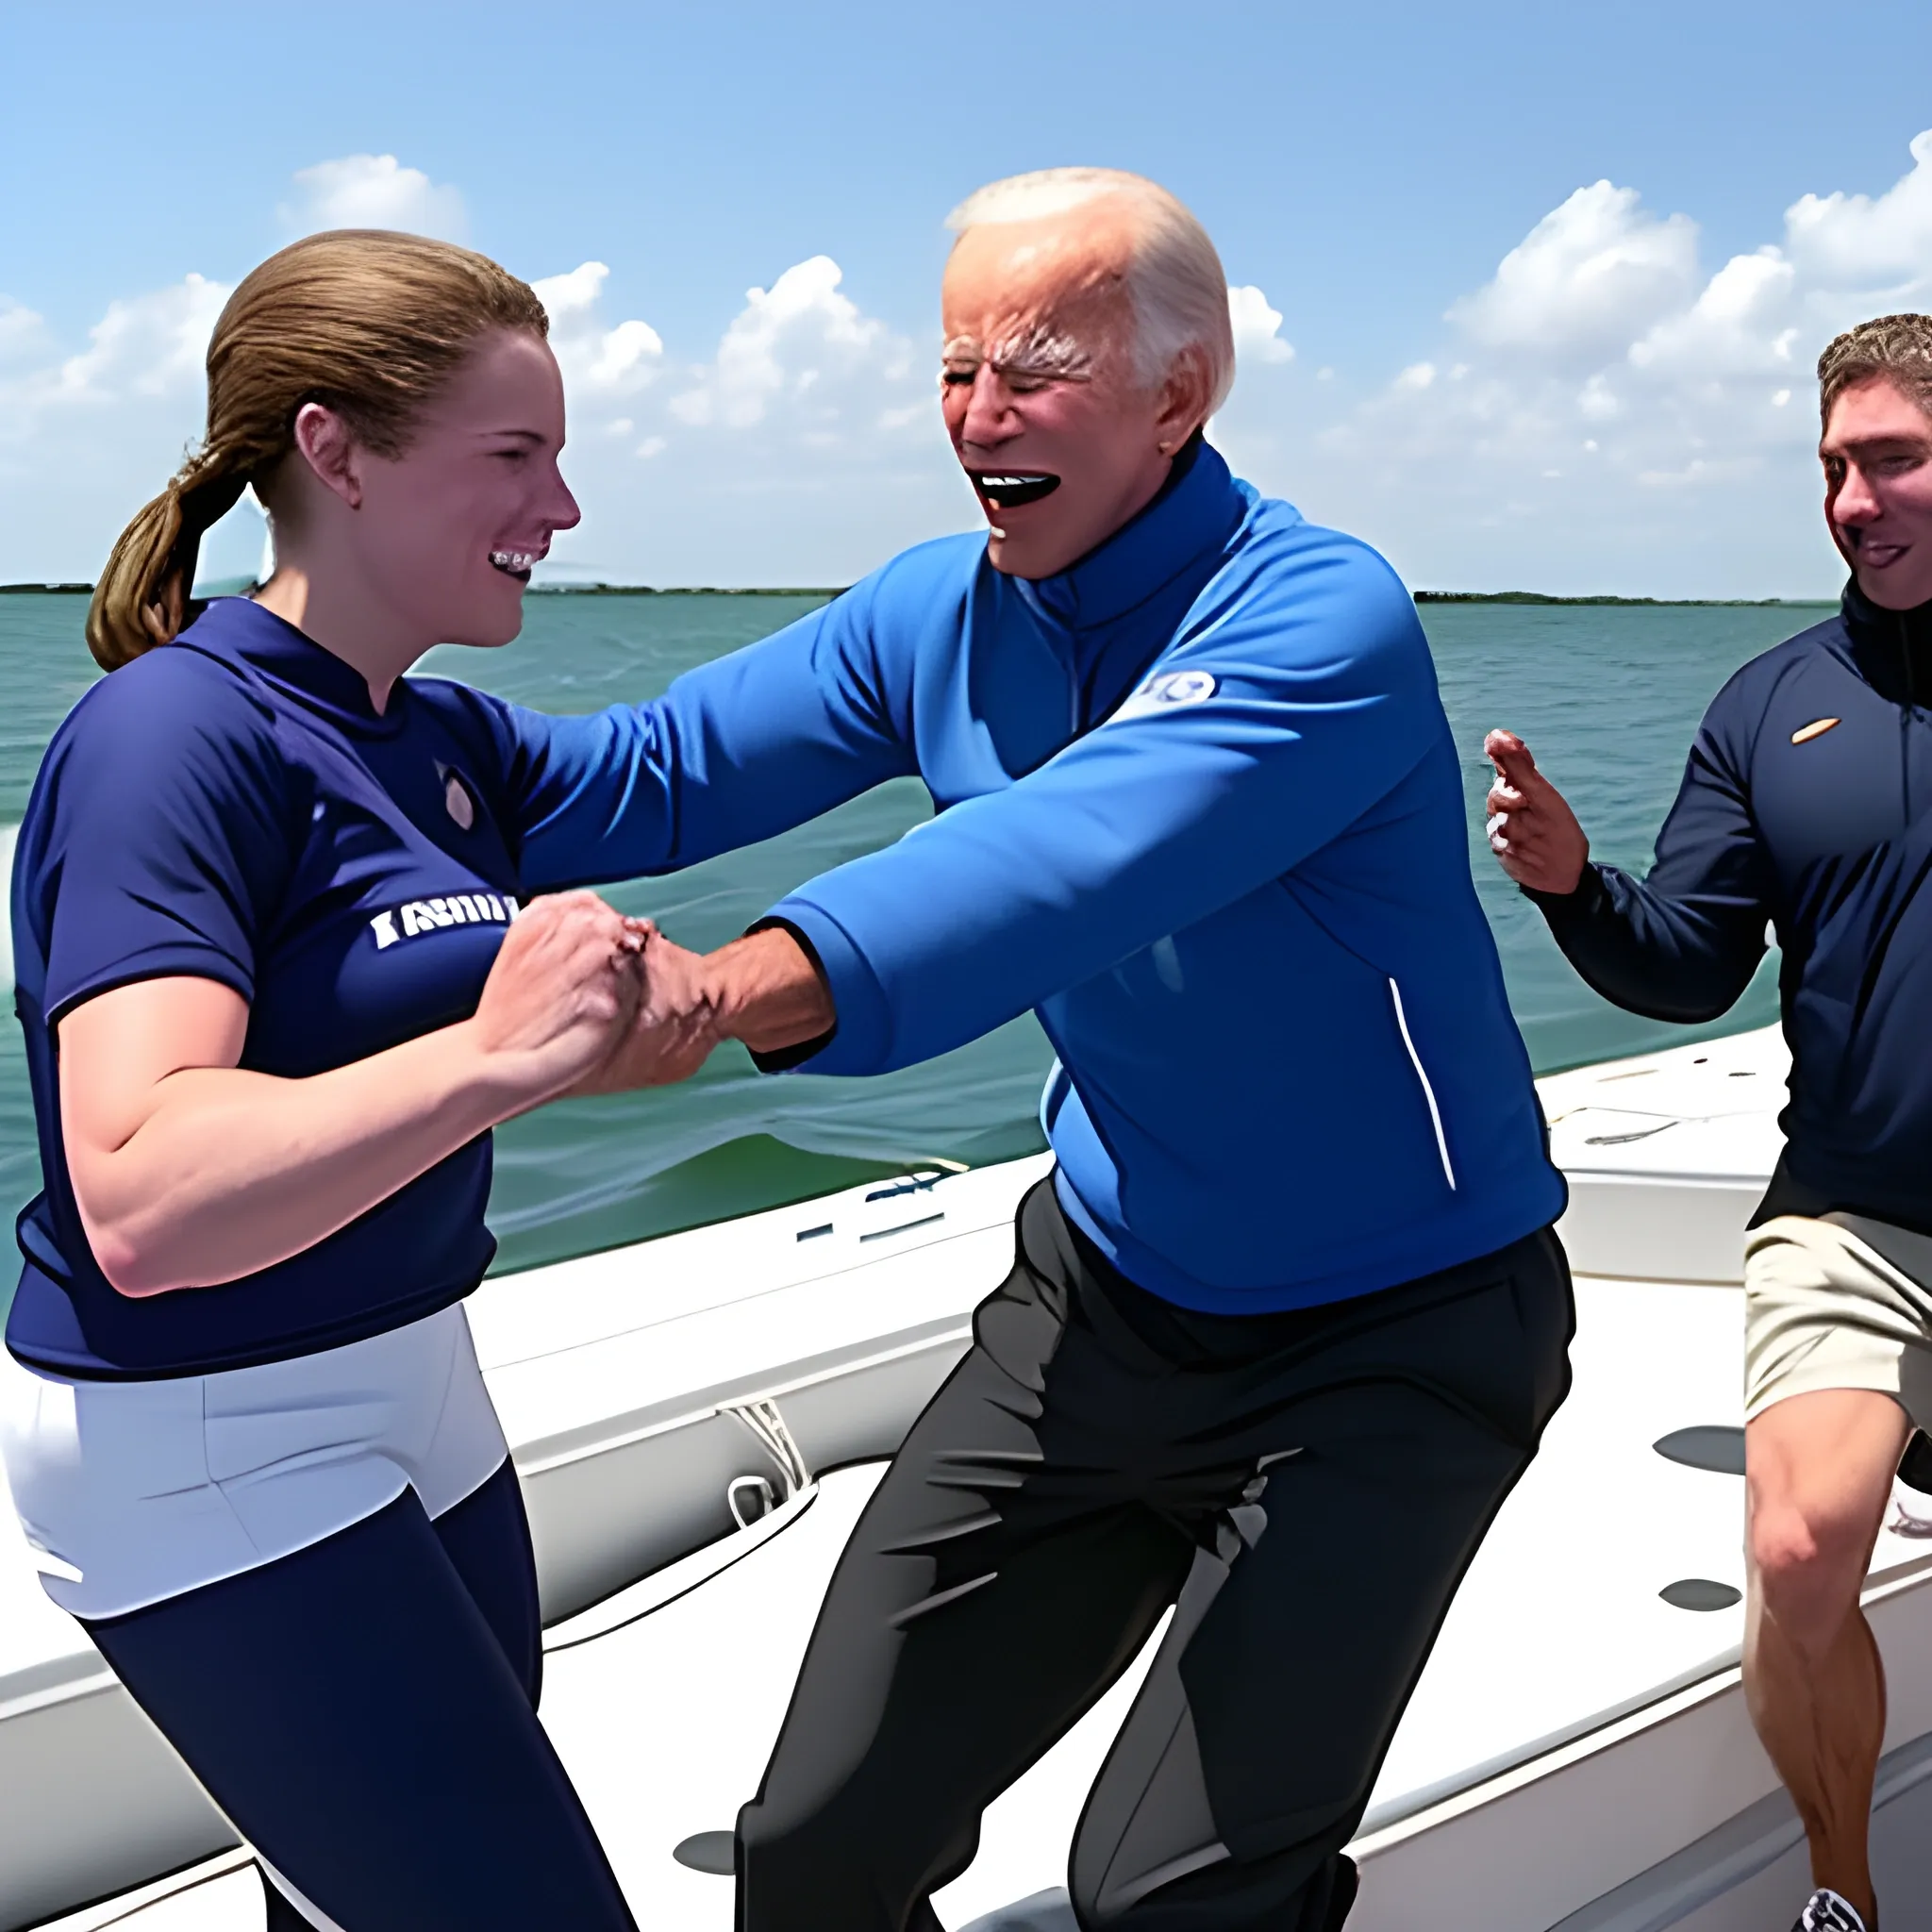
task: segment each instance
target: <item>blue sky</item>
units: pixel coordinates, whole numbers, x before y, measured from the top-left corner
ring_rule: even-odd
[[[92,575],[121,519],[157,486],[196,425],[192,339],[240,273],[305,226],[359,207],[457,235],[558,291],[586,528],[571,542],[578,569],[658,581],[841,581],[900,543],[972,520],[926,404],[945,210],[979,182],[1026,167],[1090,159],[1140,169],[1175,189],[1206,221],[1259,324],[1219,439],[1264,487],[1362,530],[1420,583],[1721,594],[1807,594],[1833,585],[1807,465],[1808,362],[1829,330],[1875,306],[1932,306],[1932,146],[1919,166],[1907,147],[1932,122],[1932,8],[1876,1],[1852,16],[1795,6],[1158,6],[1067,0],[1049,8],[355,5],[8,8],[0,192],[0,578]],[[1708,292],[1735,257],[1760,263]]]

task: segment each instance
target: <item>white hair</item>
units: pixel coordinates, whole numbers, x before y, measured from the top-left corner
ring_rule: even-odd
[[[1208,377],[1210,415],[1220,408],[1234,381],[1235,355],[1225,274],[1213,243],[1198,221],[1177,198],[1149,179],[1125,171],[1092,167],[1060,167],[1022,174],[981,187],[950,213],[945,225],[957,234],[980,225],[1048,219],[1105,197],[1117,196],[1128,205],[1133,224],[1133,251],[1125,277],[1135,321],[1135,359],[1137,378],[1147,386],[1163,380],[1185,351],[1194,350],[1204,358]]]

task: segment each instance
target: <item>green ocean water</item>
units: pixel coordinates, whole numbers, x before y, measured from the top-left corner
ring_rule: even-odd
[[[1598,858],[1641,866],[1676,787],[1690,738],[1707,703],[1738,664],[1824,614],[1808,607],[1757,608],[1433,605],[1423,611],[1463,762],[1470,843],[1479,894],[1497,939],[1513,1007],[1539,1072],[1764,1024],[1776,1017],[1774,959],[1730,1015],[1707,1029],[1671,1027],[1617,1011],[1583,988],[1556,951],[1539,917],[1499,873],[1481,841],[1482,733],[1494,724],[1521,731],[1580,811]],[[491,1219],[501,1244],[498,1270],[511,1270],[775,1206],[938,1158],[977,1165],[1038,1150],[1037,1099],[1051,1054],[1027,1018],[944,1058],[874,1080],[759,1076],[737,1046],[720,1051],[693,1082],[675,1090],[558,1105],[501,1129]],[[531,597],[523,638],[503,653],[439,650],[425,665],[541,708],[572,713],[657,694],[682,670],[755,640],[815,607],[813,597],[677,594]],[[608,896],[699,949],[731,939],[796,882],[896,838],[930,810],[923,787],[900,780],[773,841],[668,878],[615,888]],[[85,601],[74,596],[0,596],[0,841],[8,856],[46,739],[94,675],[80,635]],[[38,1163],[22,1046],[12,1027],[0,1036],[0,1198],[10,1215],[39,1188]]]

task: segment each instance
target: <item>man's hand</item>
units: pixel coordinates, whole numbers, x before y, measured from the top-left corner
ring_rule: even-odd
[[[811,1041],[831,1031],[837,1020],[831,995],[810,957],[789,932],[777,926],[748,935],[708,956],[695,955],[665,938],[648,920],[626,921],[642,947],[643,993],[631,1025],[606,1061],[568,1091],[575,1098],[672,1084],[692,1075],[723,1039],[737,1038],[756,1053],[773,1053]]]
[[[813,959],[791,933],[780,925],[752,933],[708,956],[705,962],[722,1032],[743,1041],[754,1053],[770,1054],[810,1042],[831,1032],[838,1021],[832,996]]]
[[[1487,797],[1489,843],[1508,876],[1533,891],[1565,895],[1576,890],[1589,856],[1589,841],[1577,819],[1558,791],[1539,771],[1527,745],[1512,732],[1498,729],[1489,732],[1483,748],[1499,774]]]
[[[675,1084],[693,1075],[724,1036],[718,1028],[715,1002],[705,958],[674,944],[646,919],[625,922],[642,947],[643,992],[631,1024],[608,1058],[570,1090],[571,1097],[613,1093],[640,1088]]]

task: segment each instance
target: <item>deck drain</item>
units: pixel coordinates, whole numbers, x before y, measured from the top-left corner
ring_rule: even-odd
[[[733,1876],[735,1870],[735,1833],[727,1830],[710,1830],[693,1835],[679,1842],[672,1851],[675,1860],[689,1869],[712,1875]]]
[[[1683,1578],[1666,1585],[1658,1593],[1663,1601],[1674,1607],[1696,1612],[1709,1612],[1728,1608],[1741,1600],[1741,1592],[1734,1587],[1715,1580],[1703,1578]]]
[[[1696,1425],[1674,1431],[1657,1440],[1652,1446],[1657,1454],[1677,1463],[1703,1470],[1740,1475],[1745,1472],[1744,1430],[1740,1427],[1726,1425]]]

